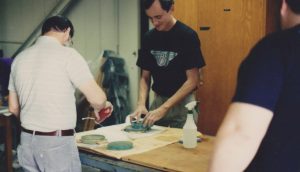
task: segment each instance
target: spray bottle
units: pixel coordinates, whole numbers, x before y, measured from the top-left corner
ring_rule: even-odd
[[[194,121],[193,115],[193,111],[196,105],[197,105],[197,101],[193,101],[189,103],[184,106],[188,109],[187,119],[185,124],[183,128],[183,146],[186,148],[195,148],[197,145],[197,127]]]

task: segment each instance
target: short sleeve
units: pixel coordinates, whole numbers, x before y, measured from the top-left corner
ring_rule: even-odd
[[[67,69],[68,75],[71,81],[77,88],[83,84],[94,79],[91,73],[86,61],[84,59],[76,50],[72,50],[70,54],[70,56],[69,60],[67,64]]]
[[[150,70],[151,70],[152,64],[154,62],[150,61],[152,60],[149,48],[150,41],[146,35],[144,38],[144,43],[143,43],[139,52],[138,57],[136,64],[139,67],[143,69]]]
[[[183,63],[185,68],[185,69],[198,68],[205,66],[205,62],[202,54],[200,46],[201,46],[200,41],[197,34],[194,32],[188,35],[188,36],[185,40],[184,47],[184,51],[185,63]]]
[[[282,88],[284,77],[284,63],[280,55],[279,50],[274,48],[270,42],[265,40],[265,41],[258,43],[252,50],[249,55],[242,63],[239,69],[237,84],[236,92],[233,98],[233,102],[241,102],[248,103],[263,107],[273,111],[275,107],[277,101]]]

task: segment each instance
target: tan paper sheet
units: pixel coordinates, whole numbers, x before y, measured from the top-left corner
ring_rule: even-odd
[[[129,140],[133,142],[134,148],[130,150],[120,151],[106,150],[107,142],[103,142],[98,145],[91,145],[83,144],[79,142],[77,144],[79,148],[94,152],[95,153],[103,154],[114,158],[121,159],[122,157],[141,153],[165,146],[179,141],[182,136],[182,130],[174,128],[160,127],[154,134],[144,133],[147,136],[143,137],[139,137],[135,136],[135,139],[130,138],[125,134],[121,130],[126,126],[121,124],[122,125],[116,125],[100,128],[102,129],[93,130],[85,132],[77,133],[76,136],[77,141],[80,141],[81,136],[89,134],[102,134],[109,138],[108,139],[112,141],[117,140]],[[116,132],[119,128],[120,132]]]

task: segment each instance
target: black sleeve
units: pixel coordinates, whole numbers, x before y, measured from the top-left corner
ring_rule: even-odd
[[[237,84],[236,92],[233,98],[233,102],[241,102],[248,103],[263,107],[273,111],[275,107],[277,101],[283,84],[284,76],[284,64],[280,54],[279,50],[272,45],[271,41],[265,39],[254,47],[246,59],[242,63],[239,69]]]
[[[198,68],[205,66],[205,62],[200,48],[200,41],[196,32],[193,32],[187,36],[184,43],[184,51],[185,63],[182,64],[186,65],[184,67],[185,69]]]
[[[138,58],[136,64],[136,65],[142,69],[150,70],[152,65],[151,66],[152,61],[151,63],[151,57],[150,57],[151,55],[149,49],[149,39],[146,38],[149,38],[145,36],[144,39],[144,43],[141,45],[141,49],[139,51]]]

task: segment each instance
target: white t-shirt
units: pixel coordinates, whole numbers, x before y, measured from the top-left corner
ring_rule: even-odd
[[[41,36],[32,47],[29,48],[20,53],[15,59],[12,65],[9,84],[9,90],[17,93],[19,99],[21,124],[26,129],[41,131],[50,131],[62,129],[71,129],[75,128],[76,122],[76,110],[75,97],[74,93],[76,88],[85,83],[91,81],[93,77],[86,62],[78,52],[72,48],[66,47],[60,44],[58,40],[52,37],[46,36]]]

